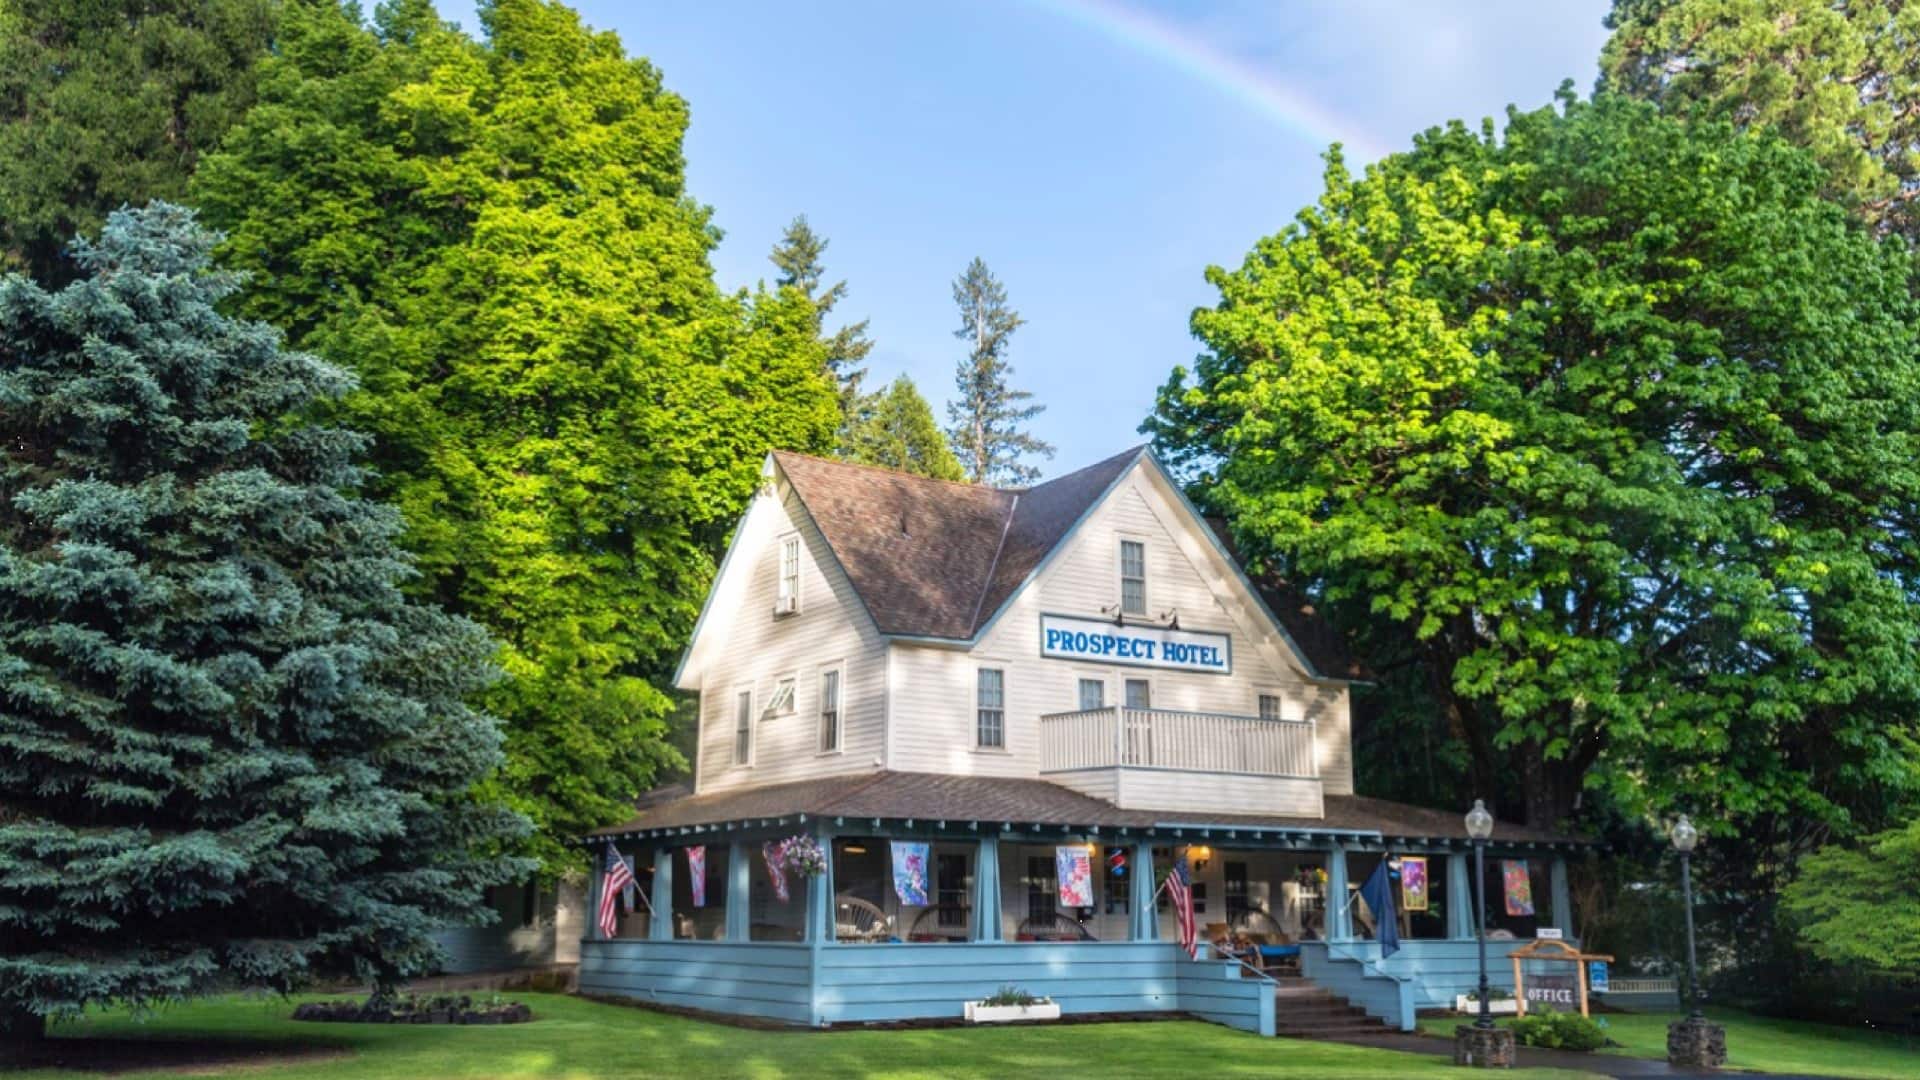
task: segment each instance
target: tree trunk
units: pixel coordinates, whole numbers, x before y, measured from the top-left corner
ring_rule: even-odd
[[[1582,768],[1569,774],[1573,764],[1564,759],[1547,761],[1539,741],[1529,740],[1514,748],[1522,784],[1523,806],[1526,824],[1538,828],[1552,828],[1572,814],[1577,793],[1580,789]]]

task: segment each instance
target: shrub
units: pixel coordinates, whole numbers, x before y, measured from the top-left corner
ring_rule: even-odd
[[[1003,986],[980,1003],[987,1006],[1028,1006],[1048,1003],[1049,999],[1042,997],[1037,997],[1022,989],[1009,984]]]
[[[1608,1038],[1600,1023],[1575,1013],[1556,1013],[1548,1008],[1514,1019],[1512,1026],[1517,1043],[1527,1046],[1585,1052],[1596,1050],[1608,1044]]]

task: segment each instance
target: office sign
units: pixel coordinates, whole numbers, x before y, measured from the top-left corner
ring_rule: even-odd
[[[1147,626],[1118,626],[1110,620],[1051,615],[1041,616],[1041,656],[1131,666],[1225,674],[1231,673],[1231,638],[1225,634]]]
[[[1568,1011],[1579,1008],[1582,1004],[1578,996],[1578,975],[1557,975],[1529,975],[1525,980],[1523,998],[1530,1009],[1543,1005],[1551,1007],[1556,1011]]]

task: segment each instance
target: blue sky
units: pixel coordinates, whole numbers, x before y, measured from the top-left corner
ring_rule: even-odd
[[[1215,299],[1202,274],[1209,264],[1238,265],[1258,238],[1276,232],[1320,192],[1321,152],[1338,139],[1359,163],[1408,145],[1414,132],[1455,117],[1471,120],[1544,104],[1564,77],[1588,93],[1604,37],[1605,0],[1280,0],[1204,3],[1091,0],[980,0],[970,3],[716,1],[576,4],[591,25],[618,31],[629,52],[649,58],[692,109],[686,148],[690,189],[727,233],[713,260],[721,283],[731,289],[772,275],[765,255],[790,217],[801,212],[829,239],[828,273],[850,284],[841,314],[871,320],[873,383],[909,373],[943,421],[961,347],[949,284],[975,254],[987,260],[1028,322],[1011,344],[1014,381],[1047,407],[1033,428],[1059,448],[1047,476],[1081,466],[1138,441],[1135,430],[1171,369],[1196,355],[1188,315]],[[476,30],[470,6],[450,3],[445,13]]]

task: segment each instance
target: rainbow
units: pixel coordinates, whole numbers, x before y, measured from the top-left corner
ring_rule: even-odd
[[[1366,131],[1364,124],[1334,112],[1306,94],[1175,23],[1112,0],[1028,0],[1034,6],[1055,13],[1153,61],[1164,64],[1211,87],[1320,147],[1336,141],[1343,144],[1350,162],[1372,160],[1386,155],[1390,149]]]

